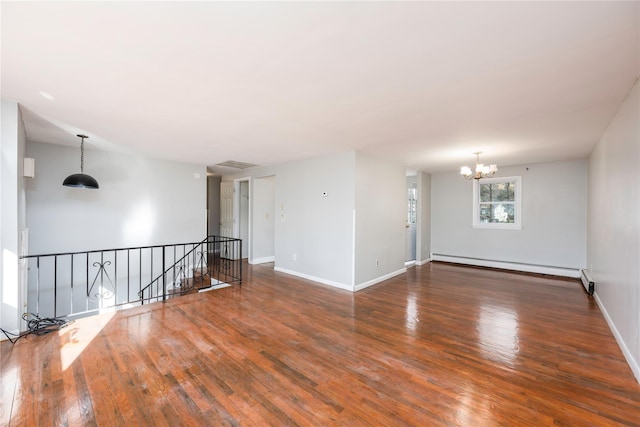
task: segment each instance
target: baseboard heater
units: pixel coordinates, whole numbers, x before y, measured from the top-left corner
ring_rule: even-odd
[[[492,268],[511,270],[525,272],[575,278],[578,279],[581,275],[580,268],[573,268],[526,263],[507,261],[502,261],[479,258],[431,253],[431,261],[438,261]]]
[[[581,281],[585,289],[589,295],[593,295],[593,294],[595,290],[595,282],[591,276],[591,273],[587,270],[582,268],[581,273]]]

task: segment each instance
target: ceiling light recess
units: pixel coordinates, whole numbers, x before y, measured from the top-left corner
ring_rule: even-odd
[[[241,169],[245,169],[258,166],[258,165],[233,160],[229,160],[224,162],[216,164],[216,166],[228,167],[232,168]]]

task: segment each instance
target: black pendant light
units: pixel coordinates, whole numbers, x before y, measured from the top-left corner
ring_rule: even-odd
[[[84,139],[88,138],[88,136],[79,134],[77,136],[81,138],[81,173],[69,175],[63,182],[63,186],[74,187],[92,189],[98,189],[99,187],[98,182],[91,176],[83,173],[84,171]]]

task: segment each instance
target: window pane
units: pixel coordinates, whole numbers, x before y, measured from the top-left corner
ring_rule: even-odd
[[[515,223],[515,207],[514,203],[480,203],[480,223]]]
[[[482,202],[486,202],[491,201],[491,197],[492,193],[491,188],[492,184],[481,184],[479,185],[480,189],[480,201]]]
[[[482,184],[479,185],[480,189],[480,202],[515,201],[515,184],[512,182],[503,182],[505,183]]]
[[[417,211],[417,188],[408,188],[408,194],[407,217],[407,223],[412,224],[416,223]]]
[[[514,192],[509,190],[513,188],[513,184],[508,182],[504,183],[493,184],[496,186],[495,197],[492,201],[511,201],[514,200],[512,196]]]

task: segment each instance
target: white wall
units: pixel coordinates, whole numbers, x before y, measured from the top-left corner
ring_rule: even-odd
[[[274,239],[275,269],[348,290],[357,290],[404,271],[406,198],[405,172],[404,167],[352,151],[274,166],[251,169],[223,177],[224,181],[250,176],[253,181],[253,224],[257,224],[269,208],[261,199],[272,191],[255,184],[265,177],[275,177],[275,216]],[[258,258],[263,254],[256,252],[254,256]],[[376,260],[380,261],[379,266],[374,265]]]
[[[68,174],[79,172],[80,148],[41,143],[29,142],[27,146],[28,155],[35,158],[37,176],[27,182],[27,196],[30,254],[75,251],[200,241],[206,236],[206,167],[197,165],[150,159],[90,149],[85,149],[85,172],[99,181],[100,189],[94,190],[64,187],[61,183]]]
[[[254,263],[269,262],[275,260],[275,176],[268,176],[253,180],[253,202],[252,207],[253,211],[252,220],[253,241],[252,250],[250,261]]]
[[[355,167],[356,182],[355,191],[355,207],[356,211],[355,230],[355,278],[354,282],[356,289],[376,283],[386,278],[405,271],[404,265],[406,249],[407,185],[405,167],[387,161],[357,153]]]
[[[636,377],[640,382],[640,167],[640,83],[637,82],[590,156],[589,161],[588,245],[588,263],[596,283],[596,298],[607,319],[612,330]]]
[[[433,256],[438,259],[435,254],[458,257],[464,257],[520,264],[514,269],[523,269],[530,265],[558,268],[544,271],[554,274],[577,275],[577,269],[586,267],[586,208],[587,164],[585,159],[514,167],[500,167],[498,176],[522,176],[522,230],[501,230],[472,228],[472,182],[464,179],[457,173],[433,174],[431,178],[431,227]]]
[[[17,102],[1,100],[1,140],[0,184],[1,188],[0,203],[0,241],[1,245],[0,264],[0,327],[8,331],[17,332],[21,327],[21,315],[23,311],[25,295],[19,261],[21,241],[21,233],[26,227],[26,207],[24,189],[23,162],[26,140],[25,132],[20,111]],[[5,339],[2,333],[0,339]]]
[[[275,243],[275,268],[335,286],[347,289],[353,289],[353,224],[355,177],[354,169],[355,161],[355,152],[347,152],[334,155],[288,163],[277,167]]]
[[[416,258],[416,263],[420,265],[429,261],[431,252],[431,175],[419,170],[416,177],[417,181],[417,190],[418,196],[416,242],[417,249]]]

